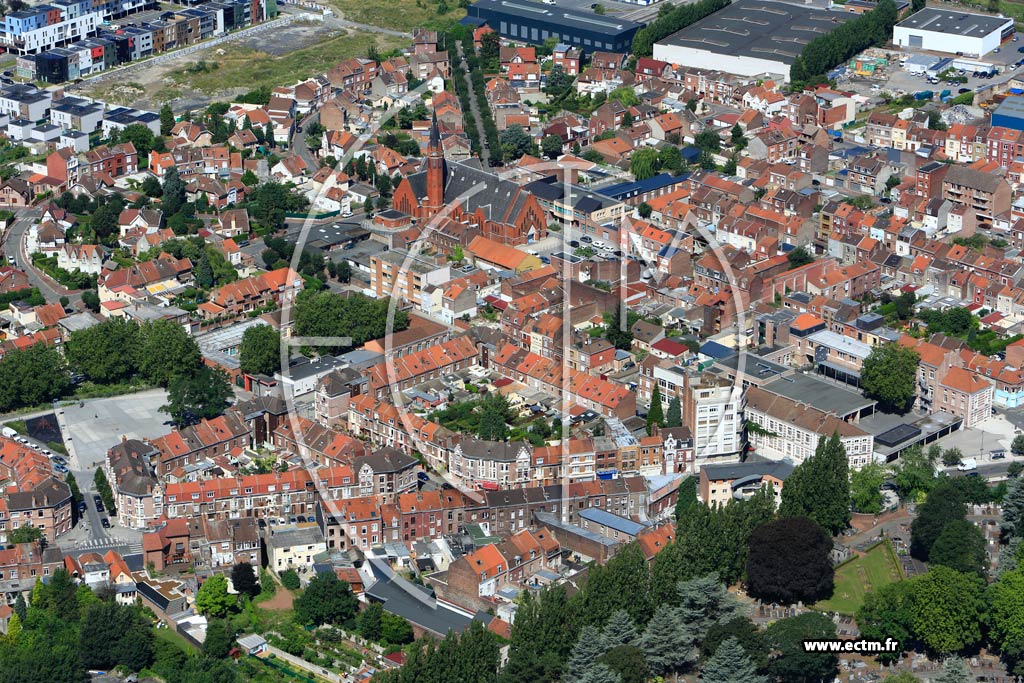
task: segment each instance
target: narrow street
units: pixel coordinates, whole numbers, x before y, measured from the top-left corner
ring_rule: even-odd
[[[464,77],[467,85],[471,110],[477,130],[481,147],[480,157],[484,167],[489,166],[490,154],[488,143],[482,124],[482,120],[473,86],[472,80],[469,75],[462,44],[460,41],[457,45],[457,50],[463,66],[466,70]]]
[[[32,262],[24,249],[24,242],[27,231],[41,214],[38,208],[23,210],[18,213],[14,222],[4,235],[4,252],[8,259],[15,257],[19,268],[26,272],[30,284],[38,289],[48,303],[57,302],[61,296],[67,296],[74,299],[72,292],[57,283],[33,266]]]

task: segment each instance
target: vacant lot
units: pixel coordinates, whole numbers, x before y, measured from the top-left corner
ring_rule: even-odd
[[[815,608],[825,611],[836,612],[846,615],[854,615],[861,605],[867,592],[899,580],[903,578],[889,541],[884,541],[871,549],[863,555],[847,562],[836,569],[835,580],[835,589],[832,598],[818,603]]]
[[[435,0],[389,0],[385,2],[369,0],[320,0],[338,10],[345,20],[401,31],[410,32],[417,28],[442,29],[461,20],[466,14],[465,10],[460,8],[456,0],[444,0],[440,3]],[[438,8],[446,11],[439,13]]]
[[[404,40],[386,35],[344,31],[315,44],[279,56],[246,46],[238,46],[223,50],[221,54],[208,54],[188,67],[180,69],[171,74],[171,79],[177,86],[211,94],[219,93],[233,87],[251,90],[264,86],[286,85],[331,69],[344,59],[366,54],[372,44],[382,53],[399,46]]]

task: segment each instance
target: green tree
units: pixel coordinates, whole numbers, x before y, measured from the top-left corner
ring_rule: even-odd
[[[956,657],[950,657],[944,661],[942,671],[938,677],[934,679],[935,683],[971,683],[977,679],[967,666],[963,659]]]
[[[757,673],[755,667],[738,642],[735,638],[727,638],[719,646],[714,653],[702,667],[699,679],[700,683],[768,683],[768,678]]]
[[[879,463],[872,461],[850,474],[850,495],[852,509],[857,512],[867,514],[877,514],[881,512],[883,501],[881,487],[885,481],[885,468]]]
[[[984,575],[988,563],[986,549],[986,543],[984,535],[978,527],[965,519],[960,519],[949,522],[936,539],[930,550],[929,557],[931,565],[942,565],[964,573],[972,573]]]
[[[763,631],[746,616],[737,616],[730,619],[719,622],[711,626],[700,647],[702,658],[709,658],[717,649],[722,642],[728,638],[736,638],[758,670],[763,670],[767,667],[769,656]]]
[[[385,611],[382,617],[381,626],[383,639],[388,643],[392,645],[405,645],[414,641],[414,635],[412,627],[406,619],[400,616]]]
[[[494,393],[484,400],[479,406],[480,420],[477,433],[480,439],[494,441],[504,440],[509,435],[508,422],[514,417],[505,396],[499,393]]]
[[[1011,444],[1011,452],[1016,455],[1024,455],[1024,434],[1017,434],[1014,438]]]
[[[945,528],[952,522],[966,519],[967,509],[959,488],[953,480],[947,478],[941,481],[932,489],[924,503],[918,507],[918,513],[911,526],[911,553],[914,557],[923,561],[928,561],[932,547]]]
[[[186,203],[186,188],[175,166],[170,166],[164,171],[161,203],[161,207],[166,216],[172,216],[178,213]]]
[[[356,623],[358,631],[362,637],[372,641],[378,641],[382,639],[383,633],[382,623],[384,612],[382,604],[375,602],[371,602],[356,616]]]
[[[117,383],[128,380],[138,371],[139,325],[128,318],[116,317],[91,327],[72,332],[64,347],[65,356],[69,364],[92,381],[103,384]]]
[[[911,500],[930,490],[935,484],[935,465],[938,455],[934,457],[926,453],[919,445],[905,450],[893,466],[892,472],[900,498],[904,500]]]
[[[518,159],[525,154],[529,153],[533,143],[531,137],[520,125],[514,124],[502,131],[499,137],[501,147],[501,151],[505,159],[512,160]]]
[[[912,403],[916,390],[915,383],[918,368],[919,356],[913,349],[903,347],[893,342],[873,347],[864,362],[861,374],[861,385],[867,395],[877,400],[884,408],[902,412],[909,408]]]
[[[368,340],[382,338],[386,334],[405,330],[409,323],[408,312],[395,309],[390,328],[388,324],[390,303],[389,299],[372,299],[358,293],[343,297],[328,291],[305,290],[298,295],[293,313],[296,334],[303,336],[317,336],[349,338],[352,342],[331,348],[342,351],[361,346]]]
[[[205,640],[203,644],[203,653],[209,657],[216,659],[225,659],[235,642],[235,634],[229,620],[218,618],[208,620]]]
[[[647,179],[653,177],[658,172],[659,166],[659,154],[656,149],[649,147],[645,147],[634,152],[630,160],[630,171],[638,181]]]
[[[175,117],[169,104],[164,104],[161,108],[159,113],[160,117],[160,133],[163,137],[169,135],[176,123]]]
[[[168,403],[159,409],[169,414],[173,423],[179,426],[190,424],[203,419],[209,419],[222,414],[229,404],[229,400],[232,396],[232,389],[227,376],[222,370],[203,365],[190,374],[183,374],[173,377],[168,386]]]
[[[228,592],[228,581],[224,575],[215,574],[204,581],[197,592],[195,599],[195,605],[198,612],[209,617],[218,618],[226,617],[237,606],[237,597]]]
[[[665,422],[661,398],[660,389],[656,382],[651,395],[650,407],[647,416],[647,431],[650,435],[653,425],[664,426]]]
[[[632,646],[639,642],[639,633],[633,620],[628,611],[620,609],[612,613],[601,633],[601,638],[606,648],[608,649],[620,646]]]
[[[806,516],[815,521],[833,536],[849,526],[850,514],[850,492],[847,455],[837,432],[827,439],[821,438],[815,453],[797,466],[787,479],[786,484],[782,491],[782,501],[779,512],[784,516]]]
[[[678,489],[674,517],[677,522],[682,519],[691,509],[700,504],[697,496],[698,490],[698,483],[696,478],[688,475],[684,477],[681,481]]]
[[[1000,526],[1003,542],[1024,537],[1024,478],[1017,476],[1010,480],[1002,503],[1003,517]]]
[[[836,626],[826,615],[814,612],[808,612],[797,616],[780,620],[770,625],[765,632],[766,643],[774,654],[767,671],[773,678],[788,683],[817,683],[834,679],[838,672],[836,655],[829,653],[815,653],[805,652],[803,644],[805,640],[831,640],[836,638]]]
[[[689,625],[682,622],[679,610],[669,605],[663,604],[658,607],[643,633],[640,643],[651,671],[661,677],[679,673],[691,667],[697,661],[697,652],[694,646],[696,638]]]
[[[562,149],[563,143],[561,138],[555,135],[547,135],[542,139],[541,148],[542,154],[550,159],[555,159],[562,154]]]
[[[94,486],[109,514],[115,514],[115,503],[111,487],[102,468],[96,468],[94,475]]]
[[[643,650],[634,645],[621,645],[612,648],[598,659],[598,664],[603,664],[619,675],[619,679],[624,683],[646,683],[649,678],[649,671]]]
[[[0,362],[0,410],[7,411],[23,407],[43,404],[61,396],[67,391],[70,383],[64,358],[55,348],[41,344],[37,344],[26,349],[7,351]]]
[[[174,376],[192,371],[199,366],[202,357],[195,341],[181,325],[169,320],[158,320],[142,325],[141,330],[139,352],[139,372],[145,380],[162,387],[167,387]]]
[[[799,246],[787,254],[787,258],[789,262],[790,268],[797,268],[808,264],[814,262],[814,257],[804,246]]]
[[[565,675],[565,680],[580,680],[587,672],[597,661],[600,656],[610,649],[604,641],[601,631],[597,626],[587,624],[581,629],[579,637],[566,662]]]
[[[653,212],[653,208],[647,202],[643,202],[637,206],[637,211],[640,217],[644,219],[648,219]]]
[[[670,428],[682,426],[681,404],[678,396],[673,396],[669,403],[665,426]]]
[[[84,665],[91,669],[106,669],[120,665],[136,672],[152,663],[154,652],[154,634],[151,626],[138,608],[121,606],[116,603],[97,599],[84,612],[79,633],[79,649]]]
[[[1019,569],[1003,572],[995,582],[989,586],[986,593],[987,617],[990,638],[1008,662],[1010,672],[1016,675],[1024,675],[1024,570]]]
[[[895,652],[880,653],[877,658],[885,664],[898,659],[914,637],[913,586],[910,579],[886,585],[865,595],[863,603],[857,612],[856,619],[864,638],[882,641],[890,637],[896,641],[901,649]]]
[[[984,583],[980,577],[961,573],[947,567],[933,565],[928,572],[913,579],[912,607],[913,621],[913,630],[917,638],[931,651],[937,654],[948,654],[962,651],[977,644],[981,639],[981,621],[985,606],[983,597]]]
[[[343,623],[354,616],[357,610],[358,602],[352,593],[348,583],[340,581],[334,573],[319,573],[309,582],[304,593],[294,601],[295,618],[298,623],[305,624],[321,625],[326,623],[337,624]]]
[[[43,536],[42,530],[32,525],[31,522],[27,522],[8,533],[8,543],[13,544],[33,543],[40,540]]]
[[[239,349],[240,371],[250,374],[272,375],[281,363],[281,349],[280,334],[274,329],[268,325],[256,325],[245,329]]]
[[[289,590],[297,590],[301,587],[300,579],[297,572],[293,569],[289,568],[281,572],[280,575],[281,582],[284,587]]]

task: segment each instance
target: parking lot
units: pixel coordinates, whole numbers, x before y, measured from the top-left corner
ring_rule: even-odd
[[[158,409],[167,402],[166,391],[156,389],[125,396],[91,400],[62,407],[65,440],[73,442],[71,450],[78,460],[76,470],[89,470],[104,460],[107,450],[124,436],[135,439],[160,437],[170,431],[169,416]]]

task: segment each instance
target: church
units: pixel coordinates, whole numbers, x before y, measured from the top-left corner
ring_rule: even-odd
[[[479,159],[474,158],[459,162],[449,162],[444,157],[435,114],[432,121],[426,157],[422,169],[409,175],[401,181],[393,195],[392,205],[394,209],[413,217],[422,225],[448,208],[447,217],[457,222],[466,222],[478,228],[482,236],[506,245],[517,246],[541,239],[547,235],[545,212],[534,195],[513,181],[506,180],[482,168]]]

